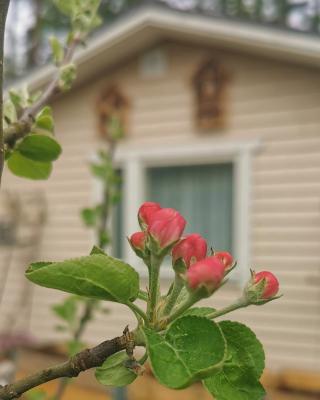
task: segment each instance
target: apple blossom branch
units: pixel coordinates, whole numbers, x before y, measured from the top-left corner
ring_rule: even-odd
[[[0,387],[0,400],[9,400],[18,398],[24,393],[45,383],[56,379],[65,377],[69,378],[76,377],[82,372],[92,368],[99,367],[110,356],[122,350],[132,348],[133,337],[133,333],[126,328],[122,336],[109,340],[103,342],[91,349],[84,350],[78,353],[65,362],[40,371],[36,373],[6,386]]]
[[[62,92],[59,84],[60,80],[60,68],[61,68],[69,64],[72,60],[77,47],[83,40],[80,35],[74,35],[67,48],[63,59],[57,70],[56,74],[52,80],[47,86],[38,100],[29,107],[25,109],[23,113],[17,122],[13,123],[3,131],[4,144],[12,148],[13,148],[16,142],[30,132],[31,127],[34,122],[35,117],[38,112],[51,101],[54,96]]]

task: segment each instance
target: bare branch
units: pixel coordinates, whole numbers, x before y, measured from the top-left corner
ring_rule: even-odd
[[[133,332],[128,333],[125,329],[123,336],[108,340],[91,349],[87,349],[78,353],[65,362],[38,372],[16,382],[0,388],[0,400],[11,400],[19,397],[24,393],[42,384],[58,378],[66,377],[68,378],[77,377],[82,372],[99,366],[110,356],[122,350],[126,349],[133,339]]]

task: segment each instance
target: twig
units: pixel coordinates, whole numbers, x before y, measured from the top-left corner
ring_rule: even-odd
[[[99,366],[110,356],[122,350],[126,349],[133,339],[133,333],[124,332],[122,336],[106,341],[91,349],[87,349],[78,353],[65,362],[49,368],[40,371],[32,375],[0,388],[0,400],[11,400],[19,397],[24,393],[40,385],[58,378],[66,377],[68,378],[77,377],[82,372]],[[128,338],[130,338],[130,343],[128,343]]]
[[[3,120],[3,72],[4,50],[4,38],[5,26],[6,18],[10,1],[11,0],[0,0],[0,184],[1,180],[4,162],[4,143]]]
[[[52,100],[53,97],[61,92],[59,85],[60,77],[59,69],[53,79],[48,85],[38,100],[23,112],[22,116],[20,117],[18,121],[12,124],[4,130],[4,143],[11,148],[13,148],[17,140],[22,138],[29,133],[37,113]],[[73,39],[66,50],[64,58],[62,62],[59,67],[60,68],[70,63],[74,55],[74,53],[78,45],[82,41],[80,36],[75,35]]]

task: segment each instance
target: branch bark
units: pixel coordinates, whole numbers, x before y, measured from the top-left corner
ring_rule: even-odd
[[[6,18],[10,1],[11,0],[0,0],[0,184],[1,180],[4,162],[4,145],[3,122],[3,71],[4,49],[4,38],[5,26]]]
[[[1,387],[0,388],[0,400],[11,400],[19,397],[24,393],[42,384],[56,379],[65,377],[69,378],[76,377],[83,371],[100,366],[110,356],[118,352],[127,348],[129,344],[133,339],[133,332],[129,333],[125,330],[123,335],[110,340],[108,340],[91,349],[87,349],[78,353],[65,362],[38,372],[11,384]]]

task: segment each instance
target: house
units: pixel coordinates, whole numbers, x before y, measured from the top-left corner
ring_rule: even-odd
[[[57,136],[63,147],[63,155],[55,164],[52,176],[48,182],[30,182],[4,174],[4,185],[13,192],[34,191],[39,190],[45,193],[48,206],[48,216],[38,260],[58,260],[88,254],[94,240],[92,233],[84,227],[79,216],[80,209],[93,203],[99,196],[99,187],[89,173],[88,162],[105,142],[99,138],[97,101],[112,89],[126,107],[126,136],[116,152],[116,162],[123,175],[123,191],[122,224],[118,227],[124,238],[118,251],[133,265],[142,268],[125,241],[125,236],[137,230],[136,211],[144,200],[158,200],[165,206],[177,205],[194,230],[200,230],[216,248],[232,249],[239,262],[238,272],[218,294],[204,303],[219,308],[240,296],[250,268],[269,269],[279,276],[284,297],[263,307],[254,307],[236,312],[231,316],[251,326],[265,345],[268,366],[277,369],[293,365],[308,369],[320,369],[320,47],[319,39],[310,36],[227,20],[207,18],[203,15],[181,13],[153,5],[140,8],[124,17],[92,41],[89,47],[78,52],[76,59],[79,69],[79,75],[74,89],[53,102]],[[44,342],[63,338],[63,333],[53,330],[57,322],[48,308],[64,296],[56,291],[33,286],[31,315],[25,326],[36,338]],[[122,306],[109,303],[110,315],[99,315],[86,332],[85,340],[92,344],[119,334],[127,323],[134,324],[133,316]],[[28,79],[31,87],[38,88],[48,81],[53,70],[49,68]],[[9,290],[14,294],[18,279],[23,279],[12,269]],[[170,267],[162,269],[164,286],[170,282]],[[142,269],[142,287],[146,275]]]

